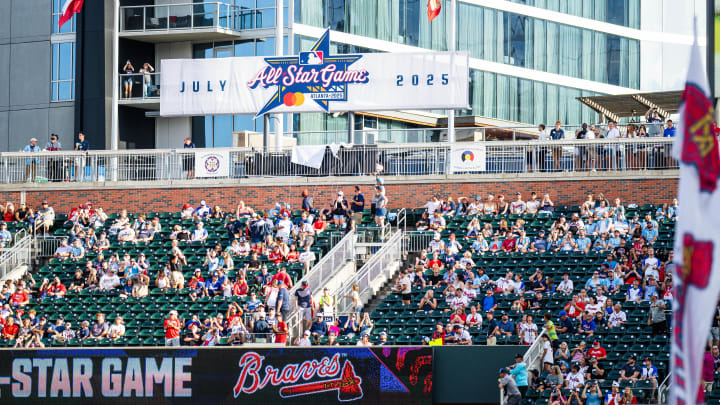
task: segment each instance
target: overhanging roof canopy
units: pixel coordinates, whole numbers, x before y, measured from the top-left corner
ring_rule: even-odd
[[[607,118],[617,121],[621,118],[644,116],[648,109],[653,108],[657,108],[659,114],[662,119],[667,119],[671,115],[677,113],[681,99],[682,91],[668,91],[666,92],[642,93],[634,94],[582,97],[576,98],[581,102]]]

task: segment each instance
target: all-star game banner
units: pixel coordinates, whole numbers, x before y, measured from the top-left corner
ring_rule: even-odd
[[[326,112],[394,110],[403,109],[468,109],[469,54],[464,52],[373,53],[369,54],[330,54],[329,29],[310,50],[293,56],[192,59],[166,59],[161,61],[161,83],[160,116],[173,116],[243,114],[261,115],[268,113]]]
[[[268,404],[283,403],[331,403],[344,402],[354,404],[428,404],[432,402],[432,349],[428,347],[327,348],[298,348],[126,349],[91,349],[5,350],[0,353],[0,404],[160,404],[215,404],[248,403]]]

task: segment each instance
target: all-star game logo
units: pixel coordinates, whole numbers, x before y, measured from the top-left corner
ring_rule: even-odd
[[[367,83],[369,79],[369,74],[365,69],[355,70],[348,69],[351,65],[362,57],[362,55],[339,55],[331,56],[329,50],[330,46],[329,29],[322,36],[314,45],[310,51],[302,52],[297,56],[277,57],[264,58],[268,65],[257,73],[254,79],[246,84],[251,90],[259,86],[266,88],[276,86],[278,90],[255,116],[260,116],[282,105],[289,107],[295,107],[311,101],[316,103],[327,112],[331,101],[347,101],[348,84],[356,84]]]

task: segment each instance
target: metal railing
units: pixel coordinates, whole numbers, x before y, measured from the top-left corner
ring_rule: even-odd
[[[343,264],[354,259],[356,235],[352,229],[326,254],[294,285],[290,292],[290,297],[294,297],[296,291],[306,280],[309,287],[313,293],[318,292],[325,282],[333,277]],[[301,333],[302,321],[299,311],[295,311],[286,321],[291,336],[297,336]]]
[[[677,163],[671,155],[672,138],[640,138],[636,139],[562,141],[542,142],[535,141],[458,143],[456,147],[484,147],[486,152],[485,170],[473,174],[553,172],[634,171],[677,169]],[[321,167],[317,169],[291,162],[292,148],[269,152],[251,148],[215,148],[214,152],[227,150],[229,155],[229,179],[260,177],[306,177],[371,175],[376,172],[376,163],[383,167],[382,176],[410,176],[464,174],[450,169],[451,144],[445,143],[426,143],[419,144],[355,145],[341,148],[336,158],[328,148]],[[0,183],[21,183],[32,180],[39,181],[163,181],[188,179],[188,169],[194,166],[196,155],[209,151],[201,149],[167,149],[161,150],[91,151],[87,153],[70,151],[56,152],[0,152]]]
[[[523,360],[526,364],[528,372],[528,379],[530,375],[529,370],[534,369],[540,370],[541,363],[543,350],[544,349],[543,344],[542,336],[548,332],[544,327],[538,335],[536,339],[523,356]],[[500,405],[505,405],[506,401],[504,389],[500,386]]]
[[[159,73],[134,73],[130,74],[119,74],[119,93],[120,101],[127,100],[149,99],[158,100],[160,96],[160,78]]]
[[[365,127],[352,131],[352,139],[348,139],[348,129],[341,129],[318,131],[294,131],[286,132],[286,136],[290,136],[296,138],[299,145],[315,144],[343,143],[348,142],[356,144],[411,143],[423,143],[447,141],[447,128],[373,128]],[[459,141],[502,141],[537,140],[540,134],[538,126],[513,126],[455,127],[456,137]],[[617,125],[618,133],[614,135],[622,138],[661,137],[666,126],[660,123],[626,123]],[[580,135],[584,140],[589,138],[581,135],[582,125],[563,125],[564,140],[576,140]],[[586,128],[592,133],[591,139],[605,139],[609,131],[608,124],[592,124]],[[545,132],[548,136],[552,128],[548,127]],[[641,128],[643,135],[639,135]]]
[[[354,276],[342,284],[342,286],[333,294],[337,299],[337,308],[339,312],[348,312],[351,305],[351,299],[346,297],[351,296],[352,287],[357,283],[360,297],[364,302],[369,298],[368,293],[372,291],[372,283],[381,275],[386,272],[392,263],[401,260],[401,249],[403,237],[403,232],[398,230],[393,233],[382,247],[356,272]],[[387,274],[389,280],[393,274]]]
[[[428,249],[431,241],[432,241],[434,236],[434,232],[418,231],[409,231],[404,234],[403,243],[403,252],[408,253],[418,253],[424,249]]]
[[[24,237],[16,242],[13,247],[3,253],[0,257],[0,280],[4,280],[8,275],[11,272],[20,266],[26,265],[29,266],[31,262],[31,250],[33,242],[33,236],[26,233]]]
[[[61,245],[61,241],[67,239],[67,237],[61,236],[36,236],[34,241],[34,245],[35,255],[39,257],[50,257],[54,255],[57,248]]]
[[[274,7],[256,8],[247,8],[220,2],[197,2],[193,3],[186,3],[120,7],[120,32],[151,32],[208,28],[219,28],[237,31],[255,29],[271,28],[275,27],[275,14],[278,10]],[[288,26],[288,6],[283,6],[283,25]]]

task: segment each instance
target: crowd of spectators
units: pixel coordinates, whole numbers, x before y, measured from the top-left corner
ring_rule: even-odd
[[[320,251],[312,248],[316,241],[334,231],[346,232],[356,227],[367,207],[372,209],[376,223],[382,223],[387,213],[385,192],[381,178],[371,188],[376,196],[366,203],[360,186],[355,186],[350,203],[341,190],[328,205],[317,205],[308,190],[302,191],[299,211],[292,212],[289,204],[280,201],[265,211],[257,210],[241,201],[230,213],[201,201],[196,207],[185,203],[180,209],[178,222],[171,227],[167,220],[161,221],[159,216],[131,215],[125,209],[116,215],[109,215],[91,202],[82,203],[67,213],[67,221],[55,225],[55,213],[45,200],[36,213],[24,204],[16,211],[11,202],[2,207],[2,216],[7,221],[27,221],[30,227],[49,234],[59,226],[68,231],[53,255],[55,262],[75,269],[70,281],[56,276],[35,281],[32,277],[4,284],[0,300],[6,310],[0,317],[0,327],[10,325],[3,335],[7,339],[14,339],[17,345],[34,345],[33,331],[11,326],[23,325],[29,318],[34,329],[43,318],[23,309],[28,305],[61,298],[68,294],[99,293],[114,297],[142,299],[155,290],[185,294],[192,301],[221,297],[241,299],[231,302],[227,313],[219,313],[204,319],[179,319],[180,329],[175,328],[176,321],[164,322],[167,344],[215,344],[220,338],[227,338],[231,344],[252,341],[286,342],[287,326],[284,322],[299,305],[310,306],[309,321],[315,308],[309,291],[305,292],[311,303],[298,302],[302,293],[291,299],[289,291],[297,281],[315,262]],[[54,332],[38,334],[41,343],[59,339],[122,338],[125,330],[109,325],[101,334],[77,335],[82,324],[74,325],[59,318],[47,323]],[[204,251],[204,260],[200,263],[188,261],[186,248]],[[211,240],[205,223],[214,223],[215,233],[221,223],[223,237]],[[167,255],[146,255],[147,249],[154,246]],[[7,240],[4,222],[0,228],[0,239]],[[123,319],[114,319],[122,325]]]

